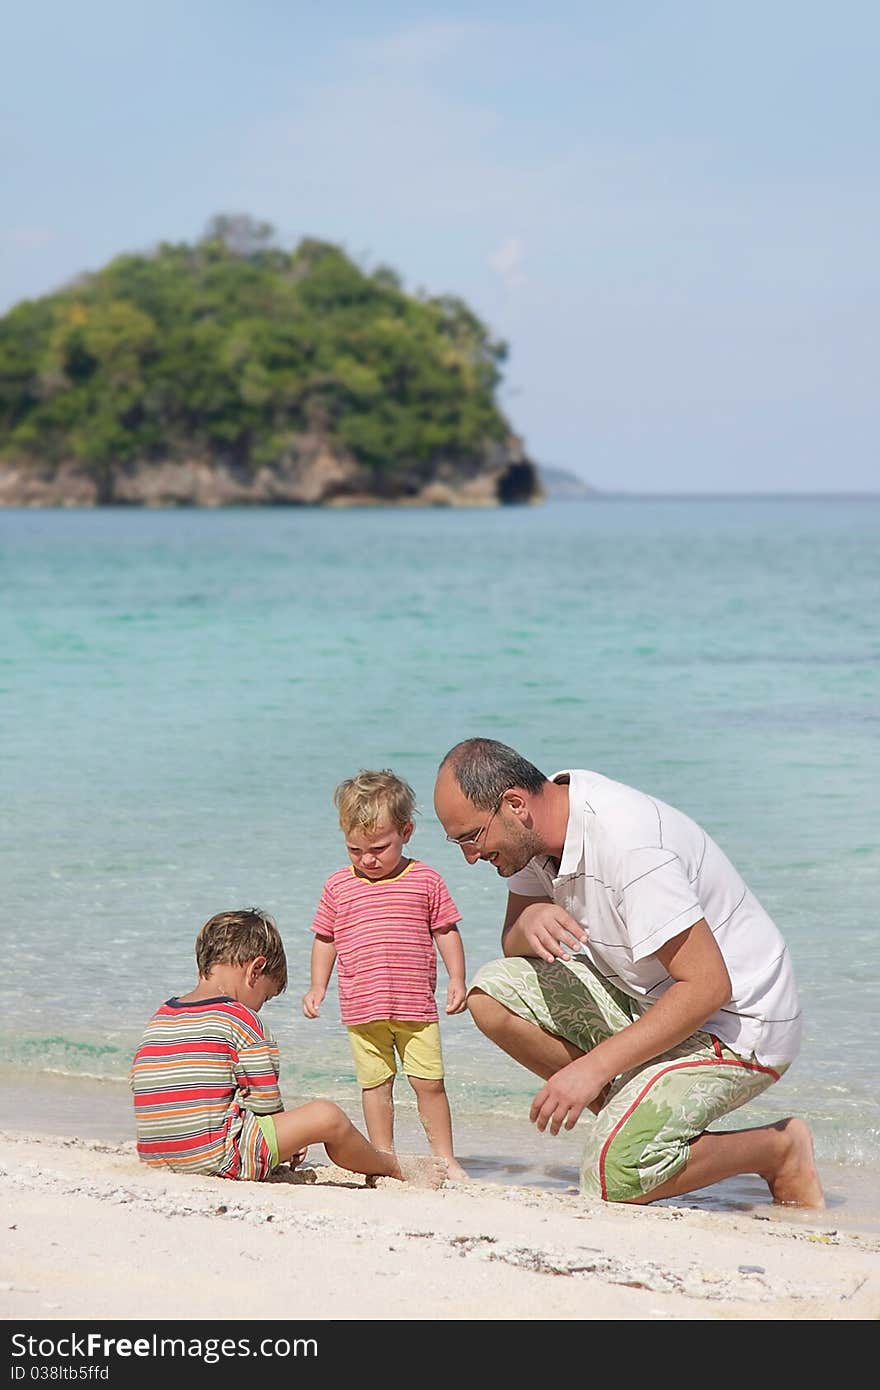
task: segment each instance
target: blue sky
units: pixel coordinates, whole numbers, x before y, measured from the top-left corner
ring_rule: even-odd
[[[650,3],[422,3],[192,0],[32,2],[6,14],[0,70],[0,309],[45,293],[123,250],[147,250],[160,240],[195,240],[213,213],[244,211],[274,224],[284,245],[310,234],[340,243],[364,265],[394,265],[409,289],[461,294],[511,347],[501,402],[533,459],[572,470],[605,491],[878,491],[880,395],[877,390],[880,202],[877,76],[880,7],[868,0]]]

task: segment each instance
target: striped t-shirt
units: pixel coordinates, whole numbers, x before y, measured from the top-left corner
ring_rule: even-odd
[[[455,926],[461,916],[439,872],[414,859],[394,878],[373,881],[357,876],[352,865],[337,871],[325,883],[311,927],[316,934],[332,940],[337,952],[337,973],[341,1018],[345,1025],[352,1026],[382,1019],[425,1022],[437,1021],[438,1013],[434,993],[437,981],[437,962],[433,933]]]
[[[265,1148],[255,1117],[276,1113],[284,1108],[278,1085],[279,1055],[276,1043],[250,1008],[225,996],[184,1003],[174,997],[161,1005],[148,1024],[131,1066],[130,1083],[133,1092],[139,1157],[148,1164],[233,1178],[266,1176],[252,1167],[262,1168]]]

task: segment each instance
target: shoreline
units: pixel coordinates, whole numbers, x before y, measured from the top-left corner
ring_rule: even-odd
[[[126,1081],[43,1073],[35,1084],[34,1076],[23,1082],[11,1073],[0,1073],[6,1120],[2,1132],[14,1136],[122,1148],[135,1143],[131,1096]],[[577,1132],[552,1138],[506,1115],[453,1114],[457,1155],[472,1180],[503,1193],[512,1188],[584,1200],[578,1194],[578,1161],[580,1149]],[[874,1169],[818,1162],[827,1205],[821,1217],[842,1230],[880,1239],[880,1207]],[[747,1175],[656,1205],[669,1210],[694,1210],[713,1218],[742,1212],[760,1219],[776,1212],[764,1182],[756,1175]],[[399,1151],[428,1152],[413,1101],[405,1095],[398,1107],[397,1145]],[[337,1094],[333,1097],[362,1131],[363,1121],[359,1108]],[[311,1161],[328,1163],[322,1146],[315,1146]],[[289,1104],[299,1104],[306,1097],[289,1097]]]
[[[2,1131],[0,1135],[1,1205],[8,1236],[0,1260],[0,1316],[8,1320],[155,1319],[610,1320],[859,1320],[880,1318],[880,1237],[840,1230],[833,1213],[770,1207],[750,1214],[713,1214],[691,1208],[613,1206],[565,1194],[469,1181],[430,1191],[383,1179],[375,1185],[310,1157],[306,1170],[253,1185],[150,1169],[138,1162],[133,1142],[119,1144]]]

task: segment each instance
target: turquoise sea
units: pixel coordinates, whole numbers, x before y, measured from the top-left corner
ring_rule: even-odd
[[[264,1012],[281,1045],[285,1101],[332,1095],[358,1123],[361,1114],[334,992],[315,1023],[300,1014],[307,981],[311,914],[325,876],[345,859],[331,799],[335,782],[362,766],[391,766],[414,784],[421,810],[412,849],[443,872],[463,915],[462,931],[470,969],[497,954],[505,887],[487,864],[469,868],[434,820],[431,796],[436,763],[457,739],[483,733],[511,743],[550,774],[563,766],[591,767],[677,804],[713,833],[775,918],[791,945],[807,1019],[802,1055],[782,1082],[730,1122],[749,1125],[800,1112],[812,1124],[833,1222],[880,1224],[880,1118],[876,1022],[880,1005],[880,499],[600,499],[500,510],[0,511],[0,870],[3,888],[0,1048],[5,1127],[126,1139],[132,1135],[125,1075],[143,1023],[160,1000],[194,983],[193,940],[201,923],[218,910],[257,904],[275,913],[288,948],[291,987]],[[474,1176],[564,1188],[576,1182],[578,1135],[538,1136],[526,1117],[536,1083],[478,1034],[467,1015],[442,1021],[458,1153]],[[694,1205],[744,1207],[767,1200],[761,1180],[746,1178],[693,1198]],[[406,1083],[398,1082],[398,1145],[424,1146]]]

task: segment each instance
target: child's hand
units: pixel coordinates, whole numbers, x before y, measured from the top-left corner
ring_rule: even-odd
[[[291,1155],[289,1162],[290,1170],[295,1170],[303,1164],[309,1152],[308,1146]]]
[[[302,1002],[304,1015],[308,1018],[319,1018],[320,1006],[326,994],[326,989],[314,987],[305,994]]]
[[[465,980],[454,978],[449,980],[447,991],[446,1014],[457,1014],[465,1009],[467,990]]]

